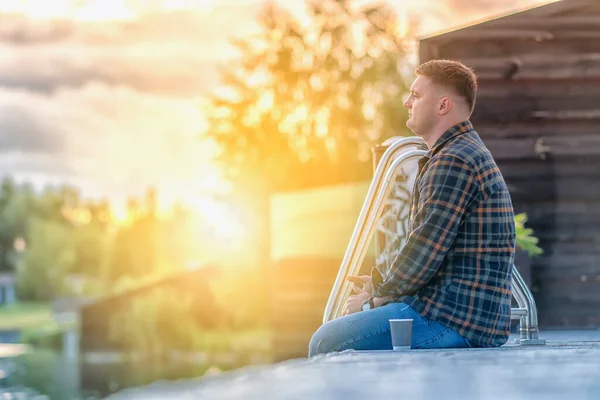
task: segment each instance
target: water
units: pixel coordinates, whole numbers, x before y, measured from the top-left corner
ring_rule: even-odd
[[[42,400],[96,400],[129,387],[144,385],[159,380],[170,380],[200,377],[208,373],[213,374],[250,364],[267,363],[268,357],[255,354],[224,354],[217,356],[172,354],[168,357],[133,360],[121,360],[100,359],[81,361],[69,361],[59,353],[47,350],[35,350],[27,354],[13,358],[0,359],[0,399]]]

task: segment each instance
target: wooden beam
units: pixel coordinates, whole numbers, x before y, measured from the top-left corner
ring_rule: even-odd
[[[594,156],[576,157],[574,158],[568,157],[548,159],[543,160],[539,158],[535,159],[515,159],[497,160],[500,169],[506,180],[516,184],[525,180],[540,180],[573,179],[575,178],[586,179],[591,182],[600,182],[600,170],[598,166],[600,163],[600,156]]]
[[[582,120],[580,119],[589,120],[596,120],[600,119],[600,109],[594,109],[592,110],[574,110],[552,111],[548,111],[542,110],[533,112],[532,115],[535,118],[549,120],[576,120],[574,119]]]
[[[468,29],[451,32],[439,38],[438,40],[440,44],[451,42],[456,42],[457,40],[466,41],[499,40],[513,39],[520,40],[533,40],[537,41],[550,40],[554,38],[554,34],[546,30],[504,29],[487,29],[479,28],[477,29]]]
[[[524,91],[510,96],[500,96],[495,97],[485,96],[478,98],[474,112],[471,118],[474,123],[482,124],[505,124],[518,122],[525,123],[529,121],[552,120],[598,120],[600,116],[600,109],[596,108],[600,102],[600,92],[594,93],[600,85],[590,85],[589,93],[570,96],[568,89],[564,91],[562,95],[557,94],[551,95],[538,94],[534,93],[530,94]],[[546,84],[551,85],[550,81],[539,81]]]
[[[530,99],[541,100],[549,98],[565,98],[565,94],[568,94],[570,100],[574,97],[586,97],[596,94],[600,97],[600,78],[590,79],[580,79],[572,78],[552,79],[551,84],[546,80],[526,79],[512,80],[498,79],[488,80],[480,78],[477,96],[482,102],[486,99],[507,98],[521,98],[525,97]]]
[[[459,60],[464,64],[474,68],[485,69],[490,69],[501,68],[516,64],[522,67],[527,66],[532,66],[541,67],[546,66],[550,63],[562,66],[575,66],[583,64],[596,63],[600,63],[600,44],[598,47],[599,52],[583,53],[571,54],[557,58],[555,54],[541,53],[537,53],[525,54],[517,56],[466,58]]]
[[[535,18],[523,16],[515,17],[508,17],[490,21],[484,27],[505,28],[515,28],[519,29],[525,26],[529,29],[546,29],[550,28],[559,29],[570,28],[574,29],[591,28],[592,30],[600,27],[600,14],[598,15],[589,15],[563,16],[539,18]],[[483,25],[478,29],[484,29]]]
[[[545,40],[540,42],[533,40],[507,40],[489,38],[491,39],[483,41],[468,40],[464,41],[459,40],[440,42],[439,57],[460,60],[472,58],[509,57],[522,57],[533,54],[546,54],[555,56],[555,61],[559,61],[561,57],[584,53],[594,53],[598,52],[600,46],[597,40],[589,40],[579,39],[575,40],[565,39]],[[476,39],[478,34],[474,33],[471,36]]]
[[[472,29],[461,30],[449,33],[439,38],[437,41],[440,45],[451,43],[456,44],[457,41],[470,42],[480,42],[501,40],[506,42],[511,41],[528,41],[539,42],[557,40],[565,40],[569,41],[576,40],[592,40],[600,38],[600,28],[583,30],[580,28],[577,30],[572,29],[564,30],[557,29],[549,24],[545,29],[532,30],[526,25],[528,29],[507,28],[503,29],[479,27]]]
[[[502,79],[506,80],[537,79],[547,79],[600,78],[600,54],[596,53],[591,54],[575,55],[563,57],[555,57],[553,62],[550,55],[539,55],[536,57],[515,57],[510,60],[503,58],[496,62],[492,60],[469,62],[465,64],[472,67],[480,80],[493,80]]]
[[[560,40],[560,39],[569,40],[596,40],[600,38],[600,31],[596,30],[589,30],[587,31],[570,31],[555,33],[555,37]]]
[[[484,142],[496,159],[545,159],[551,156],[555,158],[574,157],[594,155],[600,154],[600,135],[596,134],[591,135],[555,136],[532,138],[523,138],[517,139],[513,138],[503,139],[485,139]]]
[[[586,178],[573,177],[565,179],[558,178],[554,179],[518,181],[512,180],[507,180],[507,184],[515,204],[537,203],[550,201],[563,202],[600,202],[600,185],[593,184],[593,180]],[[596,235],[600,240],[600,234],[595,228],[588,233]]]
[[[593,120],[532,120],[526,121],[510,121],[504,124],[492,123],[485,121],[474,122],[476,131],[480,134],[484,141],[488,139],[519,138],[530,138],[558,136],[570,137],[577,135],[590,135],[597,134],[598,130],[598,122]]]

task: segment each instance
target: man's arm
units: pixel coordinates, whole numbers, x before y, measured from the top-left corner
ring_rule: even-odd
[[[417,212],[407,242],[395,259],[385,280],[379,283],[373,283],[373,297],[412,295],[434,277],[447,253],[453,244],[465,213],[472,204],[478,193],[477,184],[471,168],[462,160],[452,155],[441,155],[433,161],[419,182],[418,188],[420,195]]]

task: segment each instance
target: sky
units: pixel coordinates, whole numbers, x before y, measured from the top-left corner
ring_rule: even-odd
[[[219,82],[218,65],[232,60],[233,54],[227,43],[229,38],[247,34],[253,30],[254,17],[260,10],[263,0],[0,0],[0,176],[10,175],[18,179],[32,182],[37,186],[67,182],[77,186],[85,197],[108,197],[118,205],[131,195],[141,195],[150,185],[158,188],[161,204],[166,206],[177,199],[194,204],[203,195],[217,190],[222,186],[218,170],[209,160],[216,150],[200,137],[206,122],[201,107],[203,98],[217,87]],[[548,1],[533,0],[387,0],[402,15],[421,19],[421,33],[432,32]],[[303,0],[288,0],[280,2],[295,12],[302,9]]]

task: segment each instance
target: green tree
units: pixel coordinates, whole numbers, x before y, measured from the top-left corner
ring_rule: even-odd
[[[110,259],[110,269],[105,276],[110,282],[115,282],[122,278],[141,278],[155,273],[158,264],[157,251],[159,226],[160,222],[156,216],[155,191],[150,189],[142,202],[132,197],[128,202],[128,217],[130,221],[128,225],[120,227],[115,236]]]
[[[222,67],[222,88],[210,99],[208,134],[223,150],[218,159],[235,188],[232,198],[237,209],[245,210],[244,223],[259,241],[253,248],[259,263],[266,263],[268,259],[269,197],[273,192],[367,179],[372,176],[371,146],[389,137],[405,134],[406,112],[402,105],[402,97],[406,89],[403,69],[406,62],[403,42],[397,34],[398,21],[389,7],[381,4],[358,8],[349,0],[313,0],[307,2],[307,18],[302,21],[272,3],[267,6],[259,21],[260,30],[254,35],[232,41],[240,56],[239,60]]]
[[[17,289],[20,297],[32,300],[51,300],[66,293],[66,276],[72,270],[76,256],[71,234],[68,228],[57,222],[39,218],[30,218],[28,226],[28,244],[23,256],[19,263],[17,270]]]
[[[396,33],[398,22],[389,7],[379,4],[364,8],[354,8],[349,0],[316,0],[307,2],[308,19],[302,23],[287,12],[270,3],[260,18],[261,32],[247,38],[233,40],[241,57],[239,61],[221,69],[223,85],[211,101],[209,133],[223,149],[220,160],[231,178],[244,180],[253,174],[252,185],[262,180],[268,189],[282,190],[348,181],[361,180],[372,175],[370,147],[391,136],[404,134],[406,114],[401,102],[406,86],[402,73],[406,60],[403,43]]]
[[[0,270],[9,271],[14,271],[16,261],[14,245],[17,238],[25,238],[27,231],[27,221],[30,215],[34,200],[34,194],[30,186],[26,185],[19,186],[10,178],[5,178],[0,187]]]

